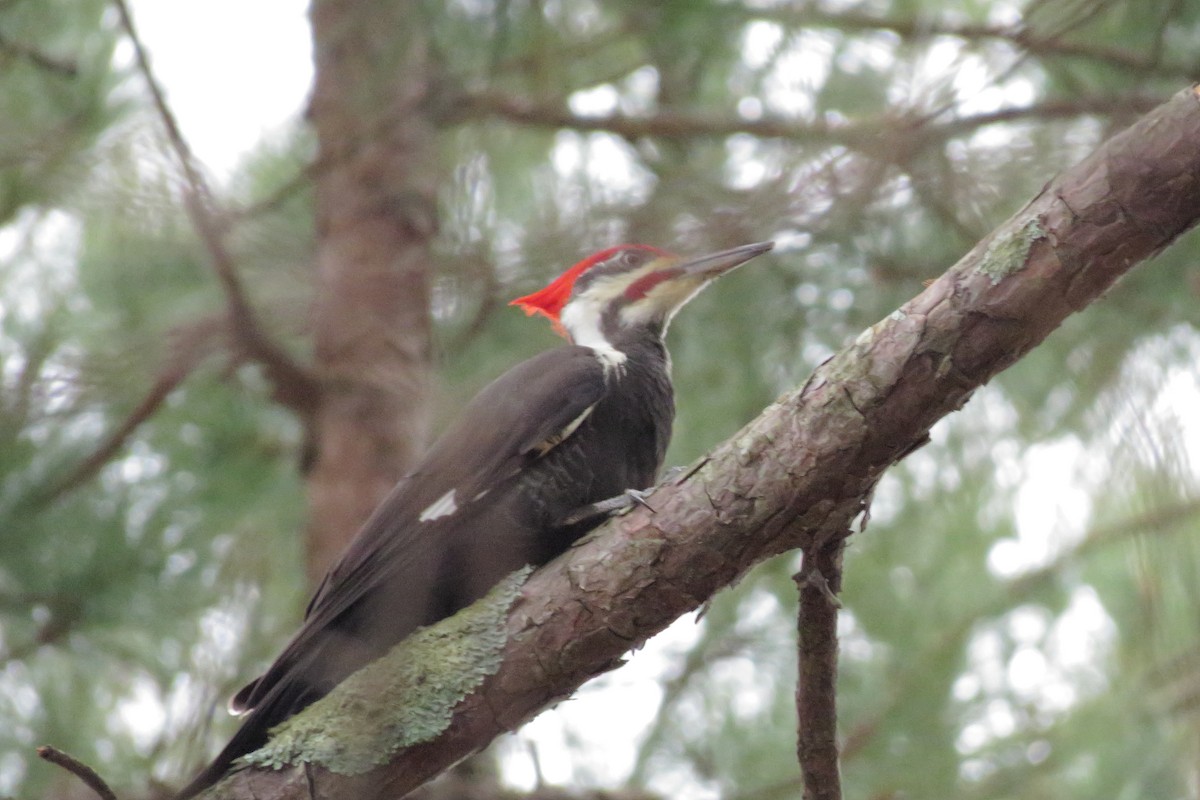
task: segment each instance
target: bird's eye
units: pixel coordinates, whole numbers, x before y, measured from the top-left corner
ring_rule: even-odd
[[[626,250],[621,255],[620,260],[623,265],[629,267],[639,266],[642,259],[642,255],[639,251],[633,250]]]

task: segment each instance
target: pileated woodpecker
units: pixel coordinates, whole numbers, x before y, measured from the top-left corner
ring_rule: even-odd
[[[503,577],[527,564],[543,565],[603,520],[604,501],[652,485],[665,457],[674,413],[670,360],[662,338],[674,313],[712,280],[773,247],[766,241],[695,258],[682,258],[646,245],[624,245],[603,250],[573,266],[545,288],[511,302],[531,314],[544,314],[571,343],[521,362],[484,388],[408,477],[402,480],[372,515],[325,578],[308,605],[304,623],[271,666],[232,698],[231,709],[248,714],[244,723],[214,761],[177,796],[182,800],[216,782],[237,758],[266,744],[269,729],[318,699],[353,672],[384,653],[419,626],[435,623],[481,597]]]

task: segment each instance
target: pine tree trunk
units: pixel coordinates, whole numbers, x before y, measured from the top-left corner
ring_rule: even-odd
[[[316,75],[309,113],[319,146],[316,185],[317,285],[314,311],[315,367],[324,387],[312,434],[313,453],[307,477],[311,519],[306,546],[309,581],[317,582],[351,536],[425,446],[429,423],[430,323],[429,300],[430,240],[436,229],[434,131],[422,108],[428,85],[427,49],[422,26],[411,25],[412,6],[402,3],[315,0],[311,11]]]

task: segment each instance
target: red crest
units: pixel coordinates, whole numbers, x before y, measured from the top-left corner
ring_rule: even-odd
[[[592,267],[607,260],[622,250],[632,248],[650,251],[656,254],[665,255],[665,251],[646,245],[634,245],[626,244],[607,248],[595,253],[571,267],[544,288],[525,296],[512,300],[509,304],[523,309],[527,315],[542,314],[558,325],[560,313],[570,297],[574,284],[578,277]]]

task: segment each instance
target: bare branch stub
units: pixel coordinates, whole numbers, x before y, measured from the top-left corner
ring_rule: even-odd
[[[837,619],[839,605],[836,596],[841,589],[843,537],[834,537],[805,550],[803,566],[795,578],[799,594],[798,629],[798,673],[796,700],[798,726],[797,755],[803,778],[805,800],[841,800],[841,793],[836,701],[838,656]]]
[[[94,769],[66,753],[51,746],[39,746],[36,751],[39,758],[59,766],[77,777],[103,800],[117,800],[117,796]]]

